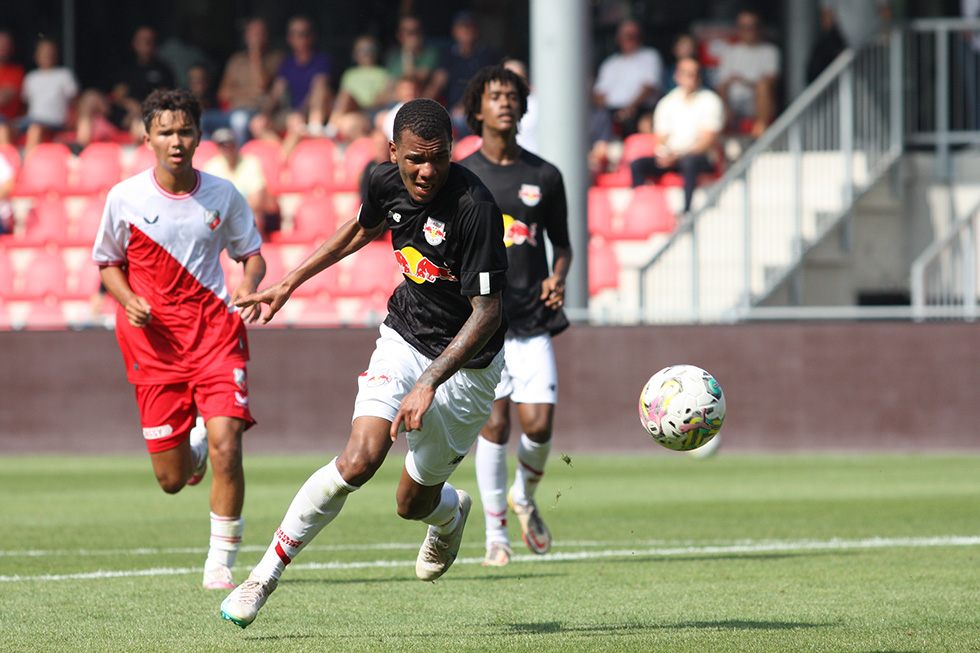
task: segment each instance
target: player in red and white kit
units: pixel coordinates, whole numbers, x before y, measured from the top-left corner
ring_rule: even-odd
[[[107,291],[117,300],[116,333],[130,383],[134,384],[143,433],[157,480],[164,491],[171,494],[201,481],[210,455],[212,465],[210,546],[204,572],[205,589],[234,588],[231,570],[241,542],[244,489],[241,440],[243,432],[254,423],[249,408],[246,363],[249,357],[244,318],[254,322],[260,312],[247,308],[240,314],[233,302],[255,291],[265,273],[265,263],[260,253],[261,239],[247,202],[230,182],[193,169],[192,158],[200,139],[201,106],[190,92],[157,90],[142,105],[146,144],[156,153],[156,166],[115,185],[109,193],[92,255]],[[244,277],[239,287],[229,294],[218,258],[222,250],[244,265]],[[193,428],[199,413],[205,426]]]

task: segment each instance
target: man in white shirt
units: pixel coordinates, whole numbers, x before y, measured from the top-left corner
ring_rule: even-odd
[[[644,111],[653,108],[660,94],[663,65],[659,52],[653,48],[643,46],[640,24],[633,20],[625,20],[617,28],[616,41],[620,52],[605,59],[600,66],[593,90],[594,103],[598,109],[608,111],[613,123],[621,127],[620,137],[624,138],[637,131],[637,119]]]
[[[776,111],[776,87],[780,72],[780,53],[775,45],[763,41],[759,15],[752,11],[740,11],[736,19],[737,41],[722,52],[718,71],[719,93],[726,105],[730,124],[738,125],[743,120],[751,120],[750,136],[757,139],[774,118]]]
[[[714,166],[715,151],[724,122],[724,107],[718,95],[701,85],[701,66],[696,58],[687,57],[678,61],[674,77],[677,87],[660,100],[654,113],[655,156],[636,159],[630,165],[633,187],[643,185],[648,177],[660,178],[666,172],[679,171],[684,180],[685,212],[689,211],[699,175],[711,171]]]
[[[37,67],[25,76],[21,96],[28,106],[26,115],[18,120],[18,128],[26,133],[25,149],[29,150],[41,142],[44,137],[53,131],[64,129],[67,123],[69,107],[79,90],[74,75],[70,69],[59,65],[59,52],[57,44],[49,38],[43,38],[38,41],[35,51],[35,60]]]

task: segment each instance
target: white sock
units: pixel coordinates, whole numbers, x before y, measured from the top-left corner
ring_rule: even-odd
[[[258,565],[253,569],[253,573],[261,577],[278,579],[288,563],[329,523],[338,515],[348,495],[359,488],[347,483],[336,468],[336,457],[329,464],[318,470],[307,480],[295,496],[275,534],[272,542]]]
[[[424,517],[421,521],[432,526],[433,530],[442,535],[450,533],[457,525],[460,516],[458,492],[447,481],[442,489],[440,502],[434,510],[428,516]]]
[[[533,499],[539,482],[544,473],[544,469],[551,446],[551,440],[544,443],[537,443],[531,440],[526,434],[522,434],[518,449],[518,466],[515,477],[515,482],[513,488],[513,494],[515,502],[525,502],[529,499]]]
[[[485,516],[486,543],[499,542],[509,544],[507,529],[507,509],[506,486],[508,477],[507,462],[507,445],[490,442],[480,435],[477,441],[477,446],[475,456],[476,474]]]
[[[205,569],[209,569],[219,565],[230,568],[234,566],[237,554],[240,548],[244,526],[244,518],[220,516],[211,511],[210,516],[211,530],[208,555],[205,564]]]

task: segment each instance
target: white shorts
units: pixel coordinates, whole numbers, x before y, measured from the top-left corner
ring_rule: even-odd
[[[422,429],[406,433],[409,450],[405,464],[406,470],[415,481],[424,486],[437,485],[447,480],[471,448],[490,415],[494,394],[504,362],[504,355],[502,350],[485,369],[461,369],[438,388],[431,406],[424,416]],[[401,402],[432,361],[420,353],[391,328],[381,324],[379,336],[367,370],[359,376],[353,418],[368,416],[378,417],[393,422]]]
[[[504,347],[505,363],[500,382],[495,391],[495,401],[509,396],[514,403],[533,404],[555,404],[557,399],[557,371],[551,337],[547,333],[533,336],[506,338]]]

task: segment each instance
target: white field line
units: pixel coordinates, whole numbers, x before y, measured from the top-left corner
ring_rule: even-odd
[[[722,544],[665,546],[662,542],[657,546],[649,546],[648,542],[636,543],[644,546],[629,548],[600,548],[596,550],[564,551],[540,556],[527,554],[514,556],[513,561],[541,563],[636,557],[664,557],[698,555],[756,554],[778,552],[803,552],[812,551],[939,547],[948,546],[959,547],[980,545],[980,536],[935,536],[929,537],[891,538],[877,537],[855,540],[832,539],[828,540],[779,540],[741,541]],[[0,575],[0,582],[52,581],[167,576],[201,573],[201,566],[186,568],[163,567],[137,570],[110,571],[104,570],[65,574],[47,574],[30,576]],[[415,565],[414,558],[410,560],[375,560],[356,562],[338,562],[293,564],[290,570],[348,570],[352,569],[410,567]],[[389,544],[379,545],[309,547],[305,550],[362,550],[415,549],[419,544]],[[564,547],[608,547],[611,543],[575,542],[558,543]],[[202,553],[204,549],[155,549],[153,553]],[[136,549],[114,553],[107,551],[99,553],[109,555],[145,555],[150,549]],[[483,557],[458,558],[456,564],[482,564]],[[12,552],[4,552],[8,557]],[[58,552],[65,555],[69,552]]]

